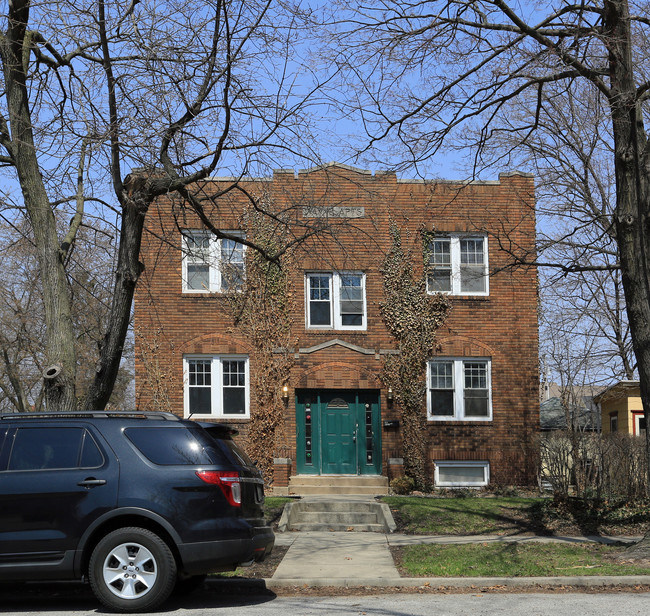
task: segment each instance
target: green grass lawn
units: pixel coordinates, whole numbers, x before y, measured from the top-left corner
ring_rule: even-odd
[[[464,535],[494,534],[503,535],[528,534],[586,534],[600,531],[615,534],[644,534],[650,522],[650,508],[647,503],[601,503],[597,505],[580,501],[557,504],[551,498],[528,497],[451,497],[395,496],[382,499],[391,509],[398,525],[398,531],[413,534]],[[611,557],[625,547],[594,544],[482,543],[467,545],[414,545],[392,550],[401,574],[408,577],[517,577],[607,575],[650,575],[650,567],[616,563]],[[265,501],[265,515],[270,524],[277,524],[285,504],[294,500],[286,497],[267,497]],[[259,573],[249,569],[238,570],[234,575],[270,577],[282,556],[278,551],[271,562],[261,563]]]
[[[601,502],[597,504],[577,499],[557,503],[550,498],[532,497],[434,497],[393,496],[382,499],[390,507],[398,527],[398,532],[413,534],[465,535],[486,534],[540,534],[544,535],[561,534],[575,535],[584,534],[643,535],[650,526],[650,507],[648,502],[628,503]]]
[[[618,546],[608,546],[597,544],[578,545],[574,544],[501,543],[496,544],[448,545],[422,545],[408,546],[395,552],[396,560],[402,575],[410,577],[513,577],[615,575],[650,575],[650,567],[617,564],[611,561],[611,556],[625,548]]]
[[[400,532],[415,534],[465,535],[480,534],[505,534],[509,532],[536,531],[533,527],[528,528],[531,511],[540,499],[530,498],[437,498],[415,497],[387,497],[382,500],[389,505],[398,524]]]

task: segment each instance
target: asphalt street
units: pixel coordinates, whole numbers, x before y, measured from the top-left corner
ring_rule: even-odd
[[[441,542],[450,539],[443,537],[417,537],[371,533],[337,533],[305,532],[278,534],[278,543],[290,547],[274,575],[268,580],[211,580],[196,593],[187,597],[173,597],[156,613],[183,616],[403,616],[459,615],[540,616],[574,613],[578,616],[622,616],[647,613],[650,609],[650,592],[622,592],[630,589],[647,590],[650,585],[650,576],[611,578],[588,576],[564,578],[401,578],[390,556],[389,545],[416,542]],[[15,616],[86,616],[106,613],[86,585],[75,583],[0,584],[0,613]],[[589,541],[587,538],[555,538],[554,541]],[[506,541],[504,537],[482,537],[486,541]],[[526,592],[534,587],[553,591],[533,593]],[[373,595],[373,588],[385,588],[386,593]],[[583,592],[567,592],[571,587],[583,588]],[[403,588],[400,594],[390,594],[397,586]],[[541,540],[523,536],[519,541]],[[466,539],[475,543],[477,537]],[[339,596],[319,596],[328,593]]]
[[[479,616],[484,615],[515,616],[545,616],[571,614],[582,616],[608,616],[647,615],[650,602],[650,593],[590,593],[530,594],[518,593],[498,594],[486,593],[444,594],[399,594],[360,596],[312,596],[308,594],[288,597],[276,597],[270,593],[263,595],[224,595],[206,588],[188,597],[172,600],[156,613],[177,616],[432,616]],[[98,604],[88,589],[73,585],[50,585],[48,590],[31,589],[28,593],[15,588],[13,592],[0,591],[0,612],[17,616],[88,616],[106,613]]]

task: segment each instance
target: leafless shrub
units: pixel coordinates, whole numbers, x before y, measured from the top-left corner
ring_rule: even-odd
[[[561,430],[543,434],[540,439],[541,469],[541,481],[549,483],[554,494],[561,497],[567,497],[571,495],[600,499],[609,498],[623,498],[631,500],[645,497],[648,493],[647,479],[644,470],[647,464],[644,440],[631,435],[617,433],[603,435],[594,433],[566,430]]]

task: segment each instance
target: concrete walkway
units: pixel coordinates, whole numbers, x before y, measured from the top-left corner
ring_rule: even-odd
[[[407,535],[394,533],[387,536],[388,545],[399,546],[419,544],[460,544],[483,543],[528,543],[532,542],[543,543],[572,543],[576,544],[593,543],[609,544],[626,543],[634,543],[641,540],[642,536],[634,537],[582,536],[555,536],[527,535],[480,535],[462,536],[440,535]]]
[[[281,545],[290,545],[289,549],[274,574],[272,580],[323,579],[352,582],[356,582],[362,577],[371,577],[375,580],[394,580],[400,577],[388,548],[387,535],[379,533],[353,532],[292,532],[276,535],[276,544]]]
[[[566,576],[527,578],[404,578],[399,575],[389,550],[390,546],[429,543],[454,544],[471,543],[544,542],[586,543],[595,541],[606,543],[621,541],[632,542],[641,538],[584,537],[497,536],[493,535],[462,537],[440,536],[424,536],[355,532],[289,532],[276,534],[276,545],[290,547],[272,578],[265,580],[267,589],[279,589],[306,586],[392,588],[402,587],[425,588],[478,588],[547,586],[573,586],[592,587],[615,586],[650,586],[650,576]]]

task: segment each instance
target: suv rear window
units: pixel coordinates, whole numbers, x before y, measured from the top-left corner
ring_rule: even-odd
[[[245,452],[234,442],[230,436],[220,438],[213,432],[209,429],[205,429],[227,453],[233,463],[244,466],[252,467],[254,464]]]
[[[135,427],[126,429],[125,434],[137,449],[151,462],[158,465],[214,465],[227,464],[228,460],[218,448],[212,439],[201,431],[176,426],[174,427]]]

